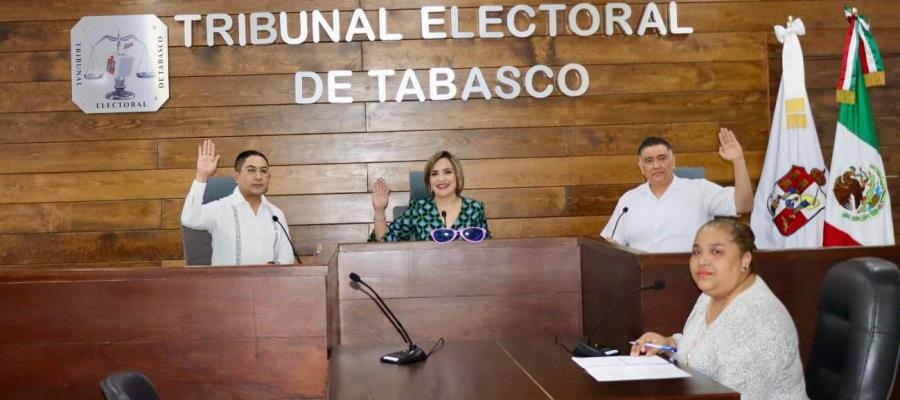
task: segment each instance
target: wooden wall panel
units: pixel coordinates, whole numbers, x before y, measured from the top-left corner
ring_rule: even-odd
[[[246,75],[266,73],[293,73],[300,70],[325,71],[332,69],[343,69],[356,70],[360,68],[358,60],[361,45],[357,43],[321,43],[292,46],[284,45],[233,47],[224,46],[211,48],[206,46],[190,48],[176,47],[169,49],[170,76],[175,77],[213,75]],[[8,53],[0,54],[0,60],[14,64],[0,72],[0,82],[68,80],[70,76],[70,60],[68,51],[35,53]]]
[[[628,65],[595,65],[586,67],[591,80],[586,95],[598,95],[628,93],[665,93],[695,90],[753,90],[766,81],[766,69],[764,63],[732,62],[728,63],[699,63]],[[294,104],[294,76],[290,74],[269,75],[178,77],[171,80],[172,86],[180,89],[166,103],[166,108],[285,104]],[[0,83],[0,89],[15,96],[0,99],[0,112],[57,111],[77,111],[69,93],[70,83],[63,81],[47,82]],[[338,93],[351,97],[356,101],[378,101],[377,83],[363,72],[358,72],[346,80],[353,88]],[[389,99],[394,99],[401,82],[399,73],[386,82],[386,91]],[[497,68],[483,68],[482,72],[489,87],[497,86],[496,74]],[[416,76],[424,90],[428,90],[428,70],[416,70]],[[470,71],[466,69],[454,69],[457,82],[464,83]],[[312,96],[314,88],[307,84],[302,92],[307,96]],[[550,96],[562,96],[557,84]],[[527,67],[518,67],[522,77],[527,72]],[[403,100],[416,100],[416,96],[408,95]],[[325,103],[327,98],[323,95],[317,103]],[[578,82],[572,79],[571,87],[577,87]],[[459,99],[462,91],[458,90],[454,98]],[[326,74],[320,73],[321,80],[326,80]],[[483,98],[479,92],[472,98]],[[542,77],[541,87],[548,82]],[[18,101],[19,96],[26,101]]]
[[[290,224],[299,225],[370,223],[373,217],[370,192],[358,194],[335,194],[284,196],[268,196],[271,202],[281,208]],[[487,203],[487,218],[502,218],[548,216],[560,216],[566,214],[566,187],[537,187],[535,188],[523,188],[467,190],[464,195]],[[180,225],[180,214],[184,200],[162,200],[162,229],[177,229]],[[406,205],[409,201],[409,192],[395,191],[390,194],[389,209],[396,206]],[[28,205],[19,207],[22,215],[32,211],[35,207]],[[0,216],[5,209],[0,205]],[[75,223],[67,220],[70,225]],[[66,216],[59,216],[60,220]]]
[[[78,1],[73,1],[61,3],[53,0],[9,0],[4,2],[4,13],[1,20],[12,21],[57,20],[61,19],[76,20],[81,17],[89,15],[128,14],[145,14],[170,15],[194,13],[204,9],[203,14],[217,12],[244,12],[266,10],[320,9],[324,10],[339,9],[352,9],[358,7],[358,1],[348,0],[296,0],[234,1],[225,3],[213,0],[184,0],[176,2],[164,1],[143,1],[121,4],[98,3]]]
[[[708,121],[713,118],[725,120],[765,119],[766,96],[764,92],[703,92],[692,95],[687,100],[683,94],[649,94],[568,98],[524,99],[514,102],[487,101],[481,100],[432,102],[374,103],[367,107],[367,129],[374,131],[398,130],[406,127],[412,129],[424,129],[429,127],[441,129],[464,129],[494,127],[533,126],[551,126],[569,124],[581,124],[592,125],[606,123],[624,124]],[[469,111],[474,106],[482,112],[474,115]]]
[[[663,135],[674,144],[679,166],[703,166],[709,178],[725,185],[732,181],[731,167],[716,156],[718,126],[731,127],[745,148],[752,180],[759,179],[779,79],[781,47],[771,30],[789,15],[803,17],[808,31],[801,39],[806,57],[807,85],[824,153],[830,158],[837,108],[832,97],[846,25],[839,0],[679,0],[679,21],[696,29],[691,36],[576,37],[560,15],[558,37],[547,37],[546,13],[538,14],[536,35],[526,39],[511,38],[503,25],[494,28],[507,34],[503,39],[421,40],[418,7],[437,4],[458,5],[462,30],[475,30],[478,1],[426,3],[418,0],[351,1],[285,0],[212,2],[203,0],[114,3],[8,0],[0,4],[0,148],[0,187],[6,189],[0,203],[0,265],[30,265],[37,268],[94,262],[111,266],[180,264],[179,212],[193,173],[197,144],[204,138],[214,138],[222,154],[219,175],[229,174],[235,154],[250,147],[266,152],[274,166],[270,199],[286,211],[300,253],[313,254],[319,243],[365,241],[371,229],[371,183],[384,175],[392,186],[391,207],[408,202],[407,171],[419,169],[432,152],[448,148],[460,157],[466,167],[467,195],[485,202],[494,237],[594,235],[605,223],[619,195],[642,181],[633,152],[645,135]],[[85,115],[70,100],[69,30],[81,16],[156,13],[169,27],[171,97],[157,113]],[[377,103],[377,89],[365,73],[368,68],[415,69],[422,85],[427,85],[427,67],[454,67],[460,91],[471,66],[479,66],[492,86],[497,66],[512,65],[522,70],[538,63],[557,67],[569,62],[585,65],[592,81],[585,96],[570,99],[556,91],[547,99],[484,100],[425,102]],[[262,46],[206,46],[204,24],[193,26],[194,47],[183,48],[183,26],[172,19],[175,14],[290,12],[290,32],[297,32],[299,10],[340,10],[345,25],[355,7],[363,7],[377,31],[377,7],[389,9],[390,31],[404,33],[403,42],[368,42],[358,35],[353,42]],[[853,4],[869,16],[887,67],[887,87],[870,90],[891,189],[900,185],[900,129],[895,76],[900,70],[900,2],[863,0]],[[337,69],[353,70],[353,104],[293,105],[293,73],[302,69],[322,73]],[[646,0],[633,0],[632,26],[636,26]],[[387,95],[392,98],[401,80],[396,76],[387,83]],[[512,5],[524,2],[504,0],[490,4]],[[52,255],[44,249],[59,246]]]
[[[381,7],[396,8],[415,8],[421,6],[423,2],[420,0],[361,0],[361,5],[365,8]],[[757,0],[684,0],[678,2],[679,5],[692,3],[696,3],[699,5],[721,7],[721,4],[726,3],[743,2],[758,3],[763,1]],[[478,0],[459,0],[455,1],[443,0],[439,0],[434,2],[428,2],[427,4],[451,6],[456,5],[462,7],[475,7],[485,4]],[[526,1],[508,0],[500,0],[490,3],[508,6],[519,4],[527,4],[536,5],[541,2],[530,0]],[[633,7],[640,7],[640,5],[647,2],[647,0],[623,0],[622,2],[630,4]],[[557,2],[563,4],[574,4],[579,1],[568,0]],[[796,0],[787,0],[787,2],[793,2]],[[803,3],[801,0],[796,2]]]
[[[366,242],[372,230],[371,224],[330,224],[328,225],[291,225],[290,230],[295,246],[300,254],[312,254],[316,252],[318,244],[327,243],[353,243]]]
[[[157,142],[149,140],[124,140],[122,141],[35,143],[11,144],[0,146],[0,169],[6,173],[34,173],[92,171],[146,170],[157,168]]]
[[[500,219],[489,222],[489,226],[494,238],[519,238],[542,237],[573,236],[597,236],[608,220],[609,216],[581,216],[579,217],[522,218],[518,219]]]
[[[482,39],[462,40],[433,40],[403,41],[399,43],[371,42],[363,43],[364,69],[387,68],[391,69],[426,68],[436,65],[458,68],[477,66],[482,67],[498,67],[504,65],[529,65],[536,64],[561,65],[571,62],[586,64],[620,64],[666,62],[729,61],[758,61],[765,50],[762,41],[764,36],[754,33],[711,33],[707,34],[696,34],[676,40],[665,41],[653,36],[631,38],[624,40],[612,40],[603,36],[583,38],[577,37],[535,37],[508,43],[504,41]]]
[[[60,141],[75,142],[83,141],[137,139],[261,135],[273,135],[316,133],[332,133],[361,131],[365,129],[364,104],[339,105],[324,104],[302,106],[292,105],[276,106],[163,109],[155,113],[114,114],[100,117],[83,114],[79,111],[43,113],[10,113],[0,114],[0,143],[26,143]]]
[[[894,146],[900,145],[900,117],[892,116],[883,116],[879,117],[875,117],[875,128],[878,133],[880,144]],[[836,123],[836,118],[832,119],[819,119],[817,118],[815,122],[819,135],[820,145],[824,147],[833,147],[835,137]]]
[[[802,37],[801,42],[804,54],[804,57],[840,56],[843,48],[844,40],[846,33],[846,27],[841,29],[823,30],[808,30],[806,35]],[[896,28],[880,27],[873,27],[873,33],[876,37],[880,52],[884,55],[896,54],[900,53],[900,29]],[[778,42],[773,33],[769,33],[768,42],[768,51],[771,56],[776,57],[780,60],[781,50],[781,44]]]
[[[491,158],[557,156],[566,155],[566,128],[547,127],[543,128],[413,131],[332,135],[302,135],[226,138],[216,139],[217,150],[221,149],[222,159],[230,163],[242,149],[254,148],[264,152],[273,164],[316,164],[426,160],[434,152],[444,149],[453,149],[454,153],[466,158]],[[199,141],[195,139],[161,141],[159,148],[159,160],[161,168],[189,168],[196,165],[196,151]]]
[[[140,229],[153,229],[160,228],[161,206],[159,201],[151,200],[135,200],[131,201],[81,202],[25,204],[0,204],[0,231],[7,233],[38,233],[92,231],[110,231]]]
[[[900,115],[900,103],[897,99],[900,94],[900,87],[893,86],[870,88],[868,93],[873,115],[880,116],[893,116]],[[808,90],[809,100],[812,108],[816,111],[814,115],[817,118],[822,118],[837,119],[839,110],[836,106],[835,101],[835,89],[831,88],[827,89],[812,89]]]
[[[501,160],[474,160],[463,163],[466,173],[466,188],[498,188],[563,185],[567,186],[609,184],[638,184],[643,181],[636,163],[636,155],[635,156],[577,157]],[[369,183],[370,187],[378,177],[384,177],[391,188],[395,187],[399,190],[408,190],[408,171],[421,168],[420,163],[369,164]],[[718,160],[718,156],[706,153],[686,153],[676,157],[676,161],[685,166],[703,165],[706,169],[706,178],[713,180],[731,179],[731,164]],[[761,169],[763,154],[759,152],[747,152],[745,155],[749,169],[756,171]]]
[[[811,29],[845,29],[845,22],[831,13],[821,10],[840,10],[844,1],[769,1],[725,2],[711,6],[703,2],[679,1],[679,20],[682,25],[692,26],[697,33],[747,31],[769,31],[774,24],[781,23],[777,16],[786,15],[801,16],[806,26]],[[28,21],[0,23],[0,30],[6,32],[6,39],[0,43],[0,52],[67,50],[70,43],[67,39],[73,21]],[[419,2],[408,9],[393,9],[388,11],[389,31],[402,34],[405,40],[421,38],[418,9],[423,3]],[[447,4],[459,6],[460,31],[477,31],[477,6],[485,3],[452,2]],[[184,45],[183,24],[164,14],[157,14],[169,28],[169,46],[180,46]],[[296,33],[299,25],[297,12],[316,4],[291,2],[283,8],[265,8],[271,12],[289,11],[289,32]],[[853,5],[864,11],[877,6],[883,14],[900,13],[900,8],[896,3],[882,0],[856,1]],[[376,33],[380,26],[375,8],[384,7],[392,3],[381,1],[374,2],[364,1],[363,6],[369,10],[366,15]],[[192,33],[194,46],[206,46],[205,24],[194,23]],[[547,13],[539,13],[533,20],[536,26],[535,36],[547,36]],[[228,2],[233,10],[243,12],[264,10],[255,3],[242,5],[237,2]],[[557,19],[559,36],[571,36],[563,13]],[[354,8],[355,3],[332,3],[319,10]],[[641,4],[634,4],[635,11],[629,21],[632,26],[636,26],[642,9]],[[343,10],[340,14],[341,26],[347,26],[352,12]],[[879,21],[879,27],[900,27],[896,20]],[[531,1],[491,2],[491,4],[540,4]],[[491,29],[509,35],[504,24]],[[449,26],[436,27],[431,30],[450,33]],[[217,35],[215,45],[223,45],[224,41]],[[520,16],[518,26],[524,29],[525,21]],[[669,11],[663,6],[660,10],[666,17]],[[566,1],[559,4],[574,4],[578,2]],[[428,5],[437,5],[441,2],[429,2]],[[365,40],[360,35],[353,40]],[[500,15],[507,16],[508,8]],[[221,11],[223,7],[218,5],[217,10]],[[276,43],[282,43],[279,37]]]
[[[802,16],[807,27],[818,29],[845,29],[845,21],[834,16],[843,14],[826,12],[822,10],[840,10],[845,3],[841,1],[798,1],[758,0],[742,1],[724,0],[720,3],[711,5],[708,1],[677,1],[680,25],[693,27],[696,33],[768,31],[777,23],[785,24],[779,17],[785,15]],[[402,33],[405,39],[420,38],[418,8],[424,5],[459,6],[459,30],[477,32],[477,7],[488,3],[473,0],[437,2],[362,0],[362,6],[367,9],[380,7],[397,8],[413,8],[406,10],[392,10],[389,16],[391,31]],[[881,0],[862,0],[852,4],[862,10],[877,7],[885,13],[900,13],[900,6]],[[633,13],[628,23],[636,29],[646,0],[624,1],[631,4]],[[536,26],[536,36],[547,36],[547,13],[539,12],[533,20]],[[536,6],[542,2],[504,0],[489,2],[493,5],[504,5],[504,11],[500,15],[505,19],[510,6],[520,4]],[[567,26],[565,13],[560,13],[557,18],[558,36],[573,36]],[[501,32],[506,36],[510,36],[505,25],[491,26],[491,31]],[[890,20],[879,23],[885,27],[900,27],[897,21]],[[434,26],[432,31],[450,33],[449,27]],[[657,2],[664,17],[668,17],[668,10],[661,2]],[[375,13],[369,12],[373,28],[378,26]],[[581,1],[560,1],[553,4],[575,5]],[[520,16],[517,26],[521,29],[525,28],[526,21]],[[588,26],[587,18],[579,18],[579,22],[584,21],[582,26]],[[444,16],[449,19],[449,9]],[[615,35],[622,35],[618,28]],[[441,16],[436,12],[435,17]]]
[[[840,69],[841,59],[840,54],[836,54],[825,58],[817,58],[804,60],[805,78],[807,89],[835,88],[837,79],[833,71]],[[883,58],[886,76],[898,76],[900,73],[900,55],[883,54]],[[779,56],[777,64],[776,59],[772,59],[771,68],[773,72],[770,76],[770,84],[773,88],[777,88],[782,76],[782,67]],[[877,87],[869,90],[879,90]],[[801,46],[803,45],[802,36],[801,38]],[[778,95],[777,92],[772,95]]]
[[[182,256],[180,231],[144,230],[135,230],[122,232],[52,233],[26,234],[8,234],[0,235],[0,265],[43,263],[84,263],[96,261],[133,261],[175,259]]]
[[[186,196],[196,170],[169,170],[117,171],[49,174],[32,174],[0,175],[0,186],[13,189],[10,195],[0,199],[0,203],[113,200],[152,198],[176,198]],[[269,194],[339,193],[365,190],[365,167],[360,164],[337,164],[333,165],[313,165],[273,167]],[[234,171],[233,167],[222,167],[218,175],[228,174]]]
[[[751,122],[727,121],[676,123],[617,125],[592,127],[577,127],[569,136],[570,155],[590,155],[623,154],[635,155],[634,161],[637,166],[637,148],[646,136],[656,136],[665,137],[673,147],[676,153],[689,152],[712,152],[718,150],[718,139],[717,134],[719,127],[724,126],[733,130],[745,150],[766,150],[769,132],[769,122],[759,119]],[[677,159],[676,165],[682,165]]]

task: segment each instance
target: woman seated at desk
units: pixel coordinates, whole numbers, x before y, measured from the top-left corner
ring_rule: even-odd
[[[378,178],[374,184],[372,199],[374,211],[374,231],[368,241],[392,241],[435,240],[441,242],[451,241],[458,237],[468,241],[477,242],[490,237],[486,220],[484,203],[461,196],[464,185],[464,175],[459,160],[447,151],[441,151],[434,154],[425,165],[425,185],[432,197],[411,201],[406,211],[388,226],[385,211],[388,204],[389,190],[384,178]]]
[[[684,333],[666,337],[654,332],[644,333],[631,348],[631,355],[654,355],[660,351],[643,344],[653,344],[677,347],[675,357],[679,363],[690,366],[740,393],[743,399],[807,399],[801,362],[799,355],[797,332],[791,317],[784,306],[751,267],[752,252],[755,248],[753,233],[748,227],[731,218],[720,218],[708,222],[701,227],[695,236],[690,263],[690,273],[696,285],[702,292],[685,324]]]

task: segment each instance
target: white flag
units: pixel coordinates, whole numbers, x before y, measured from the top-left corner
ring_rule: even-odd
[[[798,36],[805,35],[805,28],[800,18],[789,22],[788,27],[775,26],[777,39],[783,44],[782,61],[782,75],[764,164],[754,201],[754,207],[751,217],[751,226],[756,238],[757,247],[767,249],[818,247],[822,246],[825,198],[824,186],[828,177],[806,91],[803,55]]]

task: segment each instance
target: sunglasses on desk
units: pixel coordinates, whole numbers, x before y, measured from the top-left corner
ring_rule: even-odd
[[[448,243],[454,241],[457,237],[461,237],[463,240],[474,243],[483,241],[487,235],[487,230],[480,227],[468,227],[459,230],[448,228],[440,228],[432,230],[430,234],[432,240],[438,243]]]

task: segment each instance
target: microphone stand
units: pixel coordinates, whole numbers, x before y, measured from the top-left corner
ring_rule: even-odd
[[[572,355],[576,357],[597,357],[610,356],[619,354],[618,350],[610,346],[595,344],[591,344],[591,338],[597,330],[630,296],[641,291],[650,289],[655,290],[660,290],[665,288],[665,280],[657,280],[652,284],[635,289],[627,293],[609,310],[585,337],[584,335],[572,351]]]
[[[356,273],[350,273],[350,280],[368,289],[368,291],[363,290],[376,304],[389,321],[408,345],[407,349],[394,352],[385,355],[380,358],[381,362],[396,364],[401,365],[416,363],[427,359],[428,355],[419,347],[414,343],[403,325],[392,312],[385,302],[375,290],[361,279]]]
[[[296,250],[288,232],[277,216],[273,214],[272,219],[278,226],[280,226],[286,237],[288,241],[291,248],[293,254],[298,264],[302,264],[302,261]]]
[[[619,215],[616,220],[615,225],[614,223],[614,228],[609,238],[612,239],[615,237],[615,233],[618,225],[623,216],[629,211],[629,207],[624,207]]]

